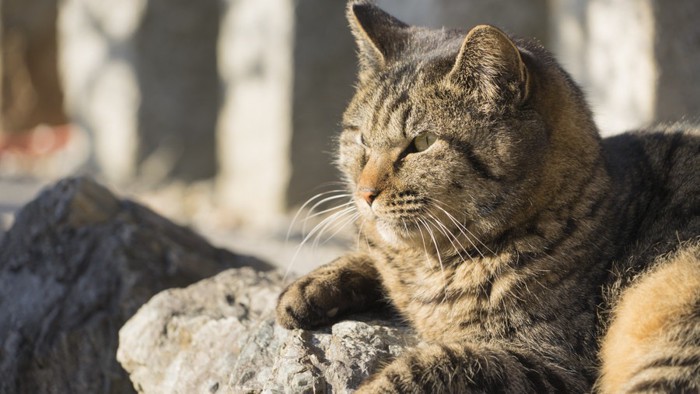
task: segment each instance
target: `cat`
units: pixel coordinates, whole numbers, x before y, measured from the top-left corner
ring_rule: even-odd
[[[357,91],[344,114],[337,158],[356,213],[361,248],[321,267],[292,283],[279,297],[276,320],[282,327],[311,329],[337,321],[345,315],[390,304],[424,341],[374,373],[357,390],[362,393],[508,392],[517,393],[570,392],[699,392],[700,384],[700,128],[680,123],[601,139],[580,89],[542,46],[529,40],[514,40],[497,28],[483,24],[468,31],[434,30],[406,25],[367,1],[350,1],[346,12],[360,53]]]

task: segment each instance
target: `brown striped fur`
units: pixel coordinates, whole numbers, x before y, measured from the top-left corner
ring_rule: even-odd
[[[478,26],[468,32],[426,29],[405,25],[366,1],[353,1],[348,6],[348,19],[359,46],[360,66],[358,89],[344,116],[338,160],[359,216],[360,250],[328,264],[293,283],[281,294],[277,310],[277,321],[286,328],[312,328],[388,301],[415,329],[425,343],[381,369],[359,388],[363,392],[586,392],[699,391],[700,380],[700,129],[682,124],[635,132],[601,140],[580,90],[544,49],[529,40],[514,40],[492,26]],[[420,144],[429,135],[432,145]]]

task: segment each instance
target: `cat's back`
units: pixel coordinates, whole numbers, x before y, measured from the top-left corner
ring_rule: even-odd
[[[642,270],[660,256],[675,251],[688,241],[698,242],[700,235],[700,127],[681,123],[617,135],[603,140],[604,154],[615,191],[611,198],[616,199],[611,217],[623,224],[617,234],[619,245],[628,245],[619,257],[618,270],[630,271],[630,276]]]

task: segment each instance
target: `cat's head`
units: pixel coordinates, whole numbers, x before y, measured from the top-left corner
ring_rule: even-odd
[[[359,49],[360,69],[356,93],[344,115],[338,163],[355,198],[365,232],[378,235],[389,243],[407,244],[461,242],[466,250],[492,239],[508,228],[529,219],[550,202],[552,196],[576,167],[588,163],[588,158],[576,163],[576,157],[597,156],[598,137],[580,93],[566,75],[538,45],[515,42],[496,27],[481,25],[468,31],[432,30],[406,25],[368,2],[355,2],[348,4],[348,18]]]

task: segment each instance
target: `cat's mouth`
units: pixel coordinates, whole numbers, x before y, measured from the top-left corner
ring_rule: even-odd
[[[438,206],[432,206],[427,203],[420,206],[415,206],[408,210],[386,209],[380,206],[371,208],[369,214],[378,234],[388,243],[398,246],[410,246],[422,249],[439,250],[445,254],[462,254],[467,255],[480,254],[480,249],[487,249],[470,228],[470,223],[458,219],[446,210]]]
[[[400,191],[389,193],[380,193],[369,201],[359,192],[356,202],[360,212],[375,229],[377,234],[387,243],[397,246],[409,246],[420,248],[454,249],[461,252],[471,249],[477,242],[464,218],[453,214],[447,205],[412,191]]]
[[[417,246],[427,242],[432,242],[430,237],[435,237],[431,224],[430,214],[425,207],[416,207],[409,209],[399,209],[391,207],[374,206],[367,213],[370,217],[379,235],[387,242],[394,245],[412,245]]]
[[[386,242],[397,245],[406,243],[420,238],[421,234],[421,227],[427,225],[423,217],[425,214],[425,207],[414,204],[408,206],[390,200],[388,201],[376,201],[370,205],[364,204],[364,201],[357,202],[361,213],[375,228],[377,232]]]

